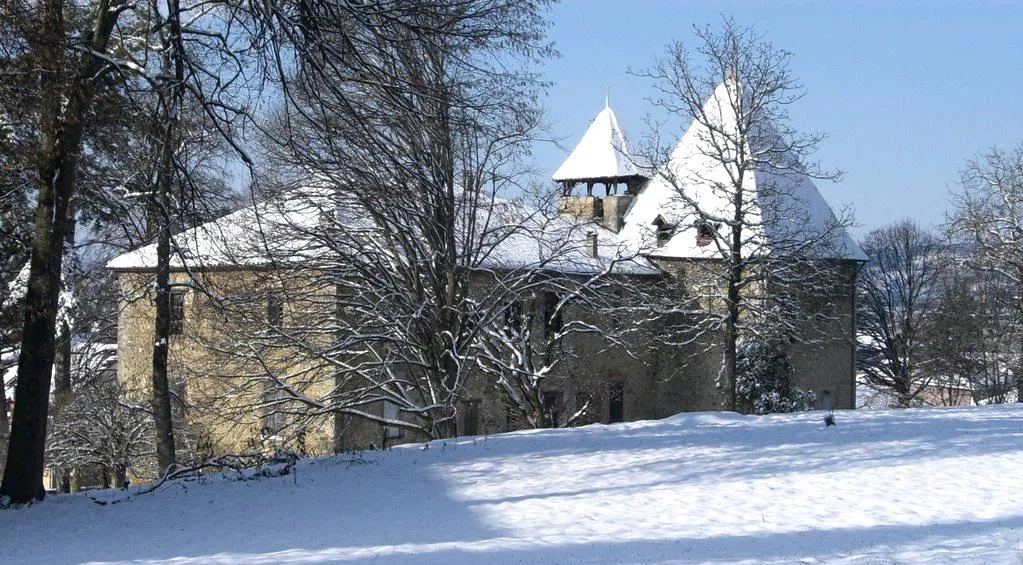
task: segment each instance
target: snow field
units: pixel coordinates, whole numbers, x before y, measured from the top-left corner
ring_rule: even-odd
[[[820,412],[750,418],[726,413],[683,414],[666,420],[560,430],[527,431],[486,438],[463,438],[366,454],[301,462],[292,476],[246,481],[218,478],[178,483],[107,506],[96,505],[86,495],[54,496],[27,509],[0,511],[0,563],[301,564],[365,562],[394,564],[467,563],[1023,563],[1023,406],[982,408],[838,412],[838,427],[824,428]],[[92,497],[124,498],[116,491]]]

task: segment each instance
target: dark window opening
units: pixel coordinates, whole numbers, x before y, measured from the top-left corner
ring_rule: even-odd
[[[509,303],[503,311],[504,323],[504,327],[515,333],[520,333],[523,327],[523,315],[522,306],[520,302],[516,300]]]
[[[185,317],[185,307],[187,290],[172,290],[170,294],[169,331],[170,335],[177,335],[182,333]]]
[[[544,412],[548,415],[550,427],[558,427],[562,421],[562,395],[561,391],[548,391],[542,393],[542,403]]]
[[[563,313],[563,307],[558,308],[561,301],[557,294],[550,292],[544,293],[544,332],[547,337],[551,337],[562,330],[564,326]]]
[[[466,402],[466,410],[464,420],[464,435],[472,436],[481,434],[481,401],[477,399],[473,399]]]
[[[666,222],[662,216],[658,216],[654,221],[653,224],[656,230],[656,241],[658,246],[663,246],[669,242],[673,235],[673,226]]]
[[[598,422],[600,407],[599,397],[589,392],[577,392],[576,397],[576,405],[575,409],[578,414],[574,425],[586,425]]]
[[[267,295],[267,322],[269,327],[277,329],[281,328],[283,324],[284,308],[284,301],[282,295],[275,293],[271,293]]]
[[[509,403],[505,405],[505,422],[506,430],[515,430],[521,428],[521,414],[520,410],[509,402]]]
[[[708,221],[702,220],[697,222],[695,226],[697,231],[696,242],[698,246],[706,246],[713,242],[715,235],[717,225],[711,225]]]
[[[263,407],[263,421],[262,432],[264,436],[270,436],[278,434],[285,426],[285,418],[283,401],[285,397],[284,392],[276,381],[269,378],[263,381],[263,389],[262,393]]]
[[[609,406],[609,423],[624,422],[624,383],[620,382],[616,382],[611,384],[609,392],[610,401]]]
[[[388,401],[382,401],[382,417],[387,420],[397,420],[399,415],[398,405]],[[401,438],[403,435],[403,429],[398,426],[388,425],[384,424],[384,439],[392,439]]]

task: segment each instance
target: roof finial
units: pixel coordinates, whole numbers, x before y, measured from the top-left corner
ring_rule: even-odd
[[[605,85],[605,108],[609,108],[609,86]]]

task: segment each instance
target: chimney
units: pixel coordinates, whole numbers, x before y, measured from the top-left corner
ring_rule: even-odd
[[[587,249],[590,256],[594,258],[598,257],[598,247],[597,234],[590,230],[587,234]]]

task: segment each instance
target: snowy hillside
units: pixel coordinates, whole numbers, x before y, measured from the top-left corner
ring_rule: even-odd
[[[378,564],[471,563],[1020,563],[1023,549],[1023,406],[837,413],[838,427],[823,428],[821,413],[747,418],[729,414],[686,414],[662,421],[529,432],[405,447],[366,456],[302,462],[293,476],[246,481],[212,480],[180,483],[112,505],[98,506],[85,495],[54,496],[28,509],[0,511],[0,564],[120,562],[155,564],[313,564],[366,561]]]

